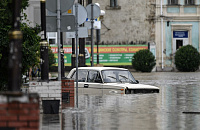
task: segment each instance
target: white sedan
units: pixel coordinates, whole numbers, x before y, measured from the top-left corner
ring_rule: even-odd
[[[105,94],[108,93],[113,93],[128,94],[147,93],[159,93],[159,88],[154,86],[149,85],[139,84],[139,81],[135,80],[133,76],[128,69],[113,67],[79,67],[78,70],[78,86],[79,92],[84,93],[92,93],[96,92],[98,93],[100,92]],[[69,72],[69,73],[67,77],[68,78],[74,79],[76,82],[76,67]]]

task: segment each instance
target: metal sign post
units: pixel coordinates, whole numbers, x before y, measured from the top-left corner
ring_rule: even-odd
[[[94,66],[94,59],[93,61],[94,57],[93,46],[94,45],[93,41],[94,43],[93,39],[93,35],[94,23],[94,19],[98,18],[100,15],[100,10],[99,6],[98,6],[95,4],[89,4],[89,6],[88,4],[86,8],[88,15],[88,19],[92,20],[91,21],[91,66]]]
[[[79,27],[80,24],[84,23],[87,17],[87,12],[85,8],[81,5],[77,3],[75,5],[75,37],[76,41],[75,39],[76,43],[76,106],[78,109],[78,49],[79,35],[80,35],[82,34],[78,32],[81,32]]]
[[[75,30],[76,42],[76,106],[78,109],[78,25],[79,27],[78,22],[78,4],[75,4],[75,24],[76,32]]]
[[[60,5],[60,0],[57,0],[57,37],[58,51],[58,81],[61,81],[61,59],[60,46],[61,48],[60,41],[60,31],[61,33],[60,28],[60,14],[61,10]]]
[[[93,6],[95,5],[91,4],[91,66],[94,66],[94,60],[93,62],[94,57],[94,53],[93,48],[94,44],[93,41],[94,43],[93,36],[93,31],[94,27],[93,29],[94,21],[93,8]]]
[[[57,30],[56,28],[57,33],[57,37],[58,51],[58,79],[60,82],[61,78],[61,49],[60,38],[61,40],[60,36],[60,32],[64,30],[61,30],[61,25],[62,24],[61,19],[62,17],[62,21],[64,21],[64,19],[67,19],[71,16],[65,16],[61,17],[61,12],[62,13],[65,12],[69,9],[71,8],[74,3],[74,0],[47,0],[46,3],[46,9],[52,13],[54,14],[55,13],[57,17],[56,17],[57,19],[56,20],[53,16],[47,17],[47,31],[48,33],[50,29],[51,32],[55,32],[54,27],[55,27],[54,22],[55,24],[57,20]],[[70,22],[67,24],[71,26],[68,26],[62,27],[63,29],[68,31],[72,31],[73,26],[73,22]],[[72,20],[67,20],[70,21],[74,21]],[[49,26],[50,24],[50,28]],[[52,25],[54,26],[51,26]]]

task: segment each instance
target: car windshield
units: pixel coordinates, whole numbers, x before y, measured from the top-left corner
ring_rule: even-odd
[[[103,70],[102,73],[102,77],[104,81],[104,83],[113,83],[117,82],[126,83],[136,83],[135,79],[134,78],[131,73],[127,70]]]

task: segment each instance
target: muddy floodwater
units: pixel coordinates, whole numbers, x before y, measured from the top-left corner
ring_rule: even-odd
[[[90,95],[79,95],[78,100],[78,108],[68,107],[63,107],[62,114],[56,115],[41,115],[42,120],[41,125],[41,130],[199,130],[200,128],[200,72],[191,73],[171,72],[154,72],[150,73],[133,73],[134,77],[138,80],[143,84],[148,84],[156,86],[160,88],[160,93],[156,94],[133,94],[125,95],[117,94],[103,95],[105,94],[99,95],[92,94]]]

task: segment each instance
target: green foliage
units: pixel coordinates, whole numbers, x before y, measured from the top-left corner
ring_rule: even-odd
[[[156,61],[154,56],[151,51],[144,49],[146,50],[141,50],[135,53],[135,54],[132,59],[132,65],[135,70],[143,72],[151,72],[153,68],[156,64]]]
[[[176,67],[179,71],[186,72],[193,72],[199,69],[200,61],[200,55],[196,48],[195,48],[191,45],[186,45],[188,46],[184,46],[177,50],[175,56],[175,63]]]
[[[56,58],[55,60],[54,54],[51,49],[50,46],[48,51],[49,61],[49,70],[51,70],[53,66],[53,64],[57,63],[56,62]]]
[[[29,27],[27,24],[23,23],[22,25],[21,23],[21,29],[23,32],[23,36],[22,53],[22,57],[23,55],[22,62],[22,74],[29,69],[29,68],[34,66],[35,65],[39,66],[40,61],[39,56],[40,58],[40,42],[41,38],[37,35],[40,31],[37,27],[33,28]]]
[[[2,90],[6,90],[6,85],[8,81],[8,64],[9,46],[10,42],[9,41],[8,34],[12,27],[12,12],[13,6],[12,8],[11,0],[1,0],[0,5],[0,51],[0,91]],[[23,73],[30,67],[38,63],[39,63],[39,52],[40,44],[39,46],[40,37],[36,35],[38,34],[40,30],[37,28],[39,27],[33,28],[24,23],[21,24],[21,29],[23,33],[22,55],[22,73]],[[28,5],[28,0],[22,0],[22,6],[21,11],[27,7]],[[25,17],[24,21],[26,19]]]

